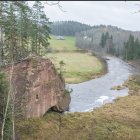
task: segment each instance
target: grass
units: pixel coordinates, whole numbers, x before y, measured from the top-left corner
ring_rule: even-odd
[[[79,83],[93,78],[101,73],[103,69],[103,65],[96,57],[91,55],[91,54],[86,53],[70,52],[64,52],[66,53],[61,52],[59,53],[51,53],[47,54],[47,58],[48,56],[53,62],[58,69],[59,66],[59,62],[62,61],[65,63],[64,70],[64,76],[66,83]]]
[[[57,40],[55,36],[51,35],[50,37],[52,38],[49,40],[50,44],[50,48],[52,48],[52,50],[67,51],[74,51],[78,49],[75,47],[75,37],[69,36],[63,37],[66,39],[64,40]]]
[[[51,53],[46,54],[45,58],[46,57],[51,59],[55,65],[57,69],[60,67],[60,61],[63,61],[65,64],[64,68],[63,73],[66,83],[78,83],[82,82],[95,78],[104,73],[104,66],[95,56],[91,56],[91,55],[87,53],[83,53],[77,52],[76,53],[77,49],[75,46],[75,37],[65,36],[65,40],[57,40],[55,36],[52,35],[51,37],[50,44],[50,48],[52,49]],[[58,51],[57,52],[57,53],[54,52]]]
[[[115,103],[107,104],[100,108],[97,108],[95,111],[83,113],[68,113],[63,115],[55,112],[51,112],[47,114],[44,118],[38,119],[32,119],[24,120],[18,123],[17,131],[20,136],[21,134],[21,139],[24,140],[79,140],[139,140],[140,138],[140,98],[139,94],[134,93],[139,91],[138,88],[137,84],[134,79],[126,82],[126,84],[129,88],[131,92],[131,95],[125,97],[121,97],[116,100]],[[140,86],[139,84],[139,88],[140,90]]]

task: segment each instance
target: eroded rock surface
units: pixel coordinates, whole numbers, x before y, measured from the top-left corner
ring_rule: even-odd
[[[59,76],[52,62],[48,59],[39,58],[35,57],[31,57],[25,59],[18,63],[14,65],[12,82],[13,88],[16,95],[16,105],[22,109],[22,113],[28,118],[35,117],[40,117],[42,116],[50,109],[61,112],[63,112],[69,109],[70,99],[70,95],[65,93],[65,83],[63,78]],[[3,69],[9,74],[10,68],[11,67],[8,67]]]

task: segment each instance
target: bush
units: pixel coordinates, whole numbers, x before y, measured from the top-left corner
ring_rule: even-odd
[[[3,117],[4,112],[6,104],[8,89],[8,84],[6,80],[6,77],[4,73],[0,72],[0,130],[1,128]],[[5,128],[7,132],[4,133],[6,133],[4,138],[6,139],[9,132],[10,131],[6,128],[9,128],[9,124],[10,122],[8,118],[6,120],[6,124]]]
[[[6,78],[4,73],[0,72],[0,95],[5,94],[7,91],[7,83]]]
[[[3,114],[3,112],[6,100],[8,91],[8,85],[6,80],[5,75],[4,73],[0,72],[0,121],[1,121]]]
[[[65,89],[64,93],[67,94],[69,94],[73,92],[73,89],[68,89],[70,88],[66,89]]]
[[[134,79],[136,80],[137,84],[139,84],[140,86],[140,74],[136,74],[135,76],[134,74]]]

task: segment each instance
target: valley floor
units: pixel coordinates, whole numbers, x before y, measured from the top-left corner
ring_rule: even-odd
[[[64,66],[62,67],[63,73],[66,83],[79,83],[92,79],[96,78],[106,73],[106,64],[102,61],[101,61],[96,57],[91,54],[92,53],[87,53],[80,50],[75,46],[75,37],[65,37],[65,40],[57,40],[55,36],[51,36],[50,45],[50,49],[51,51],[44,57],[50,58],[55,65],[58,70],[60,68],[60,64],[58,64],[62,61],[64,62]]]
[[[119,98],[113,103],[107,104],[100,108],[98,108],[91,112],[79,113],[69,113],[61,114],[54,112],[48,112],[44,117],[40,118],[28,119],[17,122],[16,129],[17,137],[20,136],[22,140],[139,140],[140,138],[140,85],[135,78],[131,79],[124,84],[129,88],[129,96]],[[66,67],[67,73],[64,74],[65,78],[66,78],[66,82],[71,83],[75,83],[84,81],[91,78],[94,75],[92,71],[96,73],[101,73],[103,67],[100,61],[95,57],[85,53],[81,54],[76,52],[68,52],[64,53],[61,52],[57,53],[52,53],[48,54],[49,57],[53,57],[52,61],[56,61],[57,66],[62,59],[66,63]],[[85,74],[89,72],[90,73],[88,76]],[[84,63],[85,67],[81,64]],[[57,60],[54,59],[56,56]]]
[[[60,52],[58,53],[50,53],[47,55],[52,61],[55,65],[57,69],[58,68],[61,66],[59,65],[60,61],[62,61],[64,62],[64,66],[62,67],[63,73],[66,83],[78,83],[86,81],[90,79],[96,78],[96,77],[100,76],[106,72],[105,69],[105,63],[102,62],[97,58],[88,53],[71,52],[67,52],[63,53],[64,52]]]
[[[115,102],[116,103],[107,104],[102,107],[95,110],[91,112],[81,113],[72,113],[60,114],[52,112],[49,113],[42,118],[40,119],[31,119],[18,122],[17,130],[17,134],[21,135],[22,139],[23,140],[78,140],[139,140],[140,138],[140,85],[137,83],[135,78],[131,79],[124,84],[128,87],[130,91],[130,95],[125,97],[118,98]]]

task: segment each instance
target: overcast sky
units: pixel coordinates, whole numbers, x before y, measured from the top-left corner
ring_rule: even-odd
[[[50,6],[45,4],[45,11],[48,18],[52,21],[70,20],[77,21],[88,24],[93,25],[98,25],[102,24],[107,25],[112,25],[117,26],[124,29],[136,31],[136,30],[140,31],[140,12],[134,14],[134,12],[136,12],[140,10],[140,1],[126,1],[128,2],[122,1],[61,1],[60,4],[63,7],[61,8],[67,12],[62,12],[58,7],[57,5],[53,6]],[[30,4],[31,6],[33,2],[30,2]],[[50,2],[47,3],[51,3],[51,0]]]

